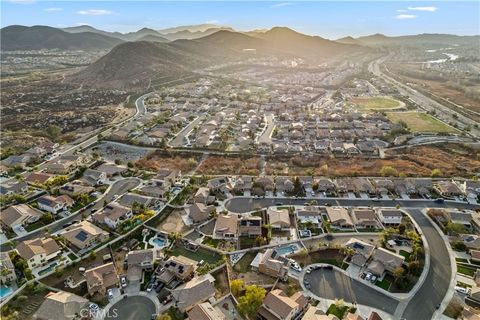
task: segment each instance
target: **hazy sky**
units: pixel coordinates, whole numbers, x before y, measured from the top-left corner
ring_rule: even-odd
[[[26,0],[1,0],[1,27],[14,24],[29,25],[48,25],[56,27],[63,27],[87,24],[103,30],[124,32],[135,31],[143,27],[158,29],[181,25],[212,23],[231,26],[238,30],[247,30],[280,26],[288,26],[300,32],[317,35],[328,38],[337,38],[349,35],[358,36],[376,33],[395,35],[426,33],[448,33],[464,35],[480,34],[480,1],[461,2],[455,1],[322,1],[315,2],[279,1],[256,2],[252,1],[235,2],[231,1],[204,2],[126,1],[51,1]]]

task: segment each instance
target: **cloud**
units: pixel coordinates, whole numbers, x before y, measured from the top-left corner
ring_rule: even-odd
[[[434,6],[425,6],[423,7],[408,7],[408,10],[415,11],[423,11],[434,12],[438,10],[438,8]]]
[[[271,5],[270,7],[273,8],[277,8],[293,5],[293,3],[289,2],[282,2],[284,3],[279,3]]]
[[[209,20],[204,22],[206,23],[204,24],[216,24],[220,23],[219,20]]]
[[[89,23],[85,22],[78,22],[74,24],[77,26],[89,25]]]
[[[96,16],[109,15],[113,13],[113,12],[109,10],[99,9],[89,9],[87,10],[83,10],[77,11],[77,14],[84,15]]]
[[[413,19],[417,18],[417,16],[416,15],[406,14],[400,14],[396,16],[395,17],[395,18],[400,20]]]
[[[395,11],[398,11],[396,12],[403,13],[408,12],[408,10],[404,9],[399,9]]]
[[[52,8],[47,8],[42,11],[49,12],[58,12],[63,11],[63,8],[54,7]]]

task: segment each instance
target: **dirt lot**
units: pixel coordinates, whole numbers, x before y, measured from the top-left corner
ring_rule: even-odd
[[[212,275],[215,279],[214,286],[215,284],[215,298],[218,299],[228,294],[229,290],[229,285],[227,273],[226,269],[225,267],[220,270],[215,272],[216,273],[212,273]]]
[[[260,158],[256,157],[250,157],[246,158],[242,157],[229,157],[215,156],[211,156],[202,162],[196,171],[197,174],[210,175],[230,174],[245,175],[258,175],[260,172]]]
[[[174,211],[170,213],[166,219],[162,221],[159,225],[156,226],[156,228],[166,232],[172,233],[173,232],[178,232],[183,233],[188,230],[187,226],[183,223],[183,221],[181,217],[181,211],[179,210],[174,210]]]
[[[335,176],[381,176],[380,170],[384,166],[391,166],[397,169],[398,172],[410,176],[430,176],[432,169],[441,169],[443,176],[459,176],[470,177],[473,172],[479,172],[480,168],[480,152],[466,148],[460,145],[448,144],[450,145],[412,147],[407,149],[388,151],[386,159],[362,159],[357,157],[349,158],[332,158],[323,156],[301,157],[286,157],[267,160],[266,173],[269,175],[308,175],[313,172],[316,175]]]
[[[187,173],[194,169],[197,165],[200,157],[196,154],[188,154],[172,153],[157,151],[144,157],[137,161],[136,165],[140,168],[151,170],[157,170],[166,168],[179,170],[183,173]]]

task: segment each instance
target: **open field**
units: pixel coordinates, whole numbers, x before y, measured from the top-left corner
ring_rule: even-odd
[[[229,174],[252,175],[256,175],[260,174],[260,157],[250,157],[246,158],[240,157],[229,157],[215,156],[211,156],[204,161],[203,161],[196,171],[196,174],[208,175],[221,174]]]
[[[388,112],[387,117],[393,122],[404,121],[411,130],[413,132],[445,133],[454,133],[458,132],[458,130],[441,122],[429,115],[425,113],[415,112]]]
[[[390,110],[398,108],[402,105],[399,101],[390,98],[384,97],[359,97],[352,100],[357,105],[359,110],[367,112],[368,111],[379,111]]]
[[[179,170],[183,173],[187,173],[192,170],[197,166],[199,158],[197,154],[176,154],[159,151],[157,151],[144,157],[137,161],[136,164],[139,168],[151,170],[157,170],[166,168]]]

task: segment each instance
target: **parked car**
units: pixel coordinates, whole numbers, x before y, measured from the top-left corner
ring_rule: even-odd
[[[168,295],[162,302],[163,305],[165,305],[171,302],[173,298],[171,295]]]
[[[444,203],[445,199],[441,198],[437,198],[436,200],[435,198],[435,203]]]
[[[107,297],[109,300],[113,299],[113,289],[108,289],[107,292]]]
[[[293,262],[290,266],[291,269],[295,271],[300,272],[302,271],[302,268],[297,264],[299,263]]]
[[[311,287],[311,286],[308,280],[304,279],[304,284],[306,288],[310,289]]]
[[[469,293],[469,290],[466,288],[458,286],[455,286],[455,290],[459,293],[461,294],[465,294],[465,295]]]
[[[155,286],[154,290],[155,288],[156,293],[159,293],[164,287],[165,286],[164,283],[160,282]]]
[[[127,285],[127,281],[125,276],[122,276],[121,279],[121,285],[122,287],[126,287]]]
[[[152,284],[151,282],[147,287],[146,291],[149,292],[151,292],[154,286],[153,282]]]

